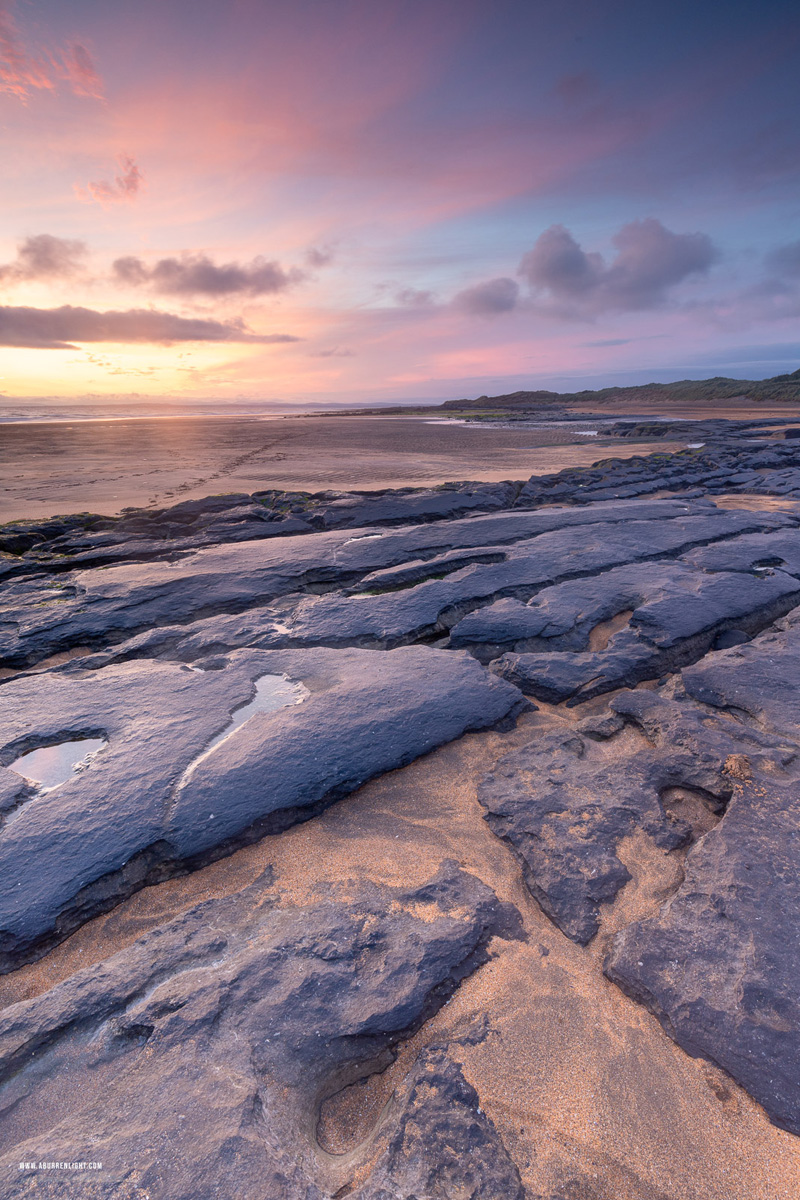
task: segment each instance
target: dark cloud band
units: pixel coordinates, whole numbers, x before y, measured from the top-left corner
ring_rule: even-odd
[[[206,255],[188,255],[161,259],[151,269],[140,257],[128,256],[117,259],[112,268],[118,282],[130,286],[148,285],[161,294],[219,296],[236,294],[259,295],[279,293],[305,278],[304,272],[296,269],[286,271],[276,262],[257,257],[248,264],[229,263],[217,265]]]
[[[228,342],[269,344],[297,342],[299,338],[286,334],[252,334],[240,319],[227,322],[201,319],[189,319],[166,313],[141,309],[101,312],[81,307],[65,306],[52,309],[0,306],[0,345],[46,349],[74,349],[79,343],[138,343],[167,344],[179,342]]]

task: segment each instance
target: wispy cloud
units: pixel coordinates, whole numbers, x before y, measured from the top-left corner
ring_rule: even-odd
[[[32,90],[53,90],[55,86],[52,69],[40,58],[29,55],[20,39],[7,6],[3,5],[0,8],[0,86],[4,92],[14,95],[25,102]]]
[[[9,264],[0,264],[0,280],[21,281],[64,278],[74,275],[82,266],[87,253],[87,245],[79,240],[63,239],[47,233],[28,237],[18,244],[17,259]]]
[[[25,103],[34,91],[54,91],[60,83],[65,83],[76,95],[98,99],[103,99],[103,83],[87,48],[82,43],[71,43],[64,50],[29,53],[16,27],[8,4],[0,3],[0,91],[13,95]]]
[[[271,344],[296,342],[302,339],[288,334],[253,334],[240,319],[224,322],[202,319],[189,319],[153,310],[137,309],[102,312],[82,307],[64,306],[52,309],[0,306],[0,345],[49,349],[76,349],[76,343],[134,343],[225,342]]]
[[[104,180],[89,182],[85,191],[77,188],[78,194],[107,207],[120,202],[129,202],[135,199],[142,187],[144,178],[134,159],[127,155],[119,155],[117,161],[120,171],[111,182]]]
[[[258,295],[279,293],[305,278],[305,272],[295,268],[286,271],[275,261],[268,261],[259,255],[246,265],[233,262],[217,265],[204,254],[185,254],[178,258],[173,257],[161,259],[151,268],[138,256],[125,256],[114,261],[112,269],[117,282],[130,286],[148,285],[161,294],[220,296],[237,294]]]
[[[615,347],[630,344],[633,339],[627,338],[610,338],[584,342],[580,345],[585,348],[594,348]]]
[[[97,99],[103,99],[103,82],[86,47],[79,43],[73,43],[63,55],[63,66],[66,78],[75,94]]]

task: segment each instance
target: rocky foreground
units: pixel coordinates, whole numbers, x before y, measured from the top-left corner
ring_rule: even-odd
[[[0,971],[0,1171],[5,1196],[292,1200],[795,1200],[800,1172],[800,445],[784,422],[695,422],[696,448],[506,484],[465,484],[378,494],[222,496],[108,518],[85,514],[0,529],[0,815]],[[100,1169],[40,1169],[40,1164],[102,1162]]]

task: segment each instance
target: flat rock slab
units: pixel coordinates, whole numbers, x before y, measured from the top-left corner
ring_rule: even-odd
[[[560,579],[597,574],[618,564],[672,555],[700,542],[730,534],[741,526],[741,514],[705,514],[664,520],[632,520],[625,524],[600,522],[585,526],[544,532],[533,538],[524,538],[507,547],[492,547],[491,562],[475,562],[447,572],[444,578],[429,578],[402,589],[374,594],[367,585],[361,593],[335,591],[323,596],[304,596],[283,604],[274,617],[274,645],[359,645],[385,649],[448,632],[466,611],[490,603],[498,596],[529,596]],[[737,575],[727,592],[727,610],[736,614],[764,608],[772,601],[768,620],[787,611],[800,590],[794,577],[774,577],[768,582],[752,579],[749,592]],[[716,621],[725,605],[726,580],[708,578],[701,573],[684,567],[682,573],[693,585],[683,588],[674,618],[694,601],[695,623],[709,610]],[[752,523],[752,514],[744,514],[744,525]],[[692,589],[704,595],[690,596]]]
[[[17,789],[0,833],[0,936],[5,970],[38,945],[60,938],[81,922],[151,880],[223,854],[245,841],[300,820],[379,774],[402,765],[467,731],[494,725],[524,703],[517,689],[489,674],[471,657],[413,647],[386,653],[363,651],[241,651],[205,662],[205,671],[170,663],[136,661],[92,671],[49,672],[13,680],[0,689],[0,757],[7,764],[27,750],[81,736],[103,737],[108,744],[81,770],[53,790]],[[310,693],[302,703],[255,714],[208,753],[209,744],[227,729],[233,712],[253,698],[257,678],[282,675],[303,684]],[[13,788],[7,770],[0,783]]]
[[[706,1056],[729,1072],[766,1110],[774,1122],[800,1135],[800,997],[797,986],[800,966],[800,787],[796,782],[786,785],[755,770],[751,779],[739,779],[723,821],[703,837],[687,858],[685,882],[658,917],[631,925],[618,934],[604,969],[610,978],[659,1017],[668,1033],[690,1054]]]
[[[525,606],[513,600],[500,601],[467,615],[451,632],[451,645],[468,648],[486,663],[496,656],[491,668],[534,697],[551,702],[582,702],[598,694],[672,672],[704,655],[724,632],[734,630],[743,642],[794,608],[800,599],[797,576],[774,566],[763,568],[754,564],[753,542],[758,543],[758,560],[783,561],[778,554],[800,555],[800,530],[779,530],[772,534],[738,538],[689,553],[689,562],[644,563],[617,568],[588,578],[568,581],[541,591]],[[603,650],[587,650],[594,629],[624,612],[624,623],[610,634]],[[725,570],[704,566],[713,551],[725,565]]]
[[[687,859],[685,882],[656,918],[631,925],[617,937],[605,968],[610,978],[654,1011],[670,1034],[690,1053],[706,1055],[730,1072],[765,1108],[775,1123],[800,1134],[800,996],[797,988],[800,960],[800,783],[749,754],[743,737],[733,796],[723,821],[697,844]],[[789,617],[778,632],[765,634],[747,645],[720,652],[681,673],[687,694],[711,709],[735,714],[746,732],[783,740],[792,748],[794,766],[800,756],[800,628],[795,617]]]
[[[526,694],[548,703],[566,703],[570,706],[619,687],[631,687],[643,680],[659,677],[662,672],[662,656],[655,649],[629,642],[628,646],[621,646],[602,652],[505,653],[489,664],[492,670],[518,687]]]
[[[628,506],[616,504],[530,513],[502,513],[375,533],[368,529],[226,544],[175,557],[173,561],[134,563],[66,573],[55,580],[29,579],[13,580],[5,587],[0,614],[0,660],[21,666],[75,645],[118,639],[153,626],[186,622],[217,613],[241,611],[293,593],[346,587],[374,571],[458,548],[492,547],[527,541],[531,546],[515,548],[513,561],[471,568],[419,586],[429,589],[423,615],[457,603],[478,603],[525,588],[529,592],[565,577],[593,573],[629,561],[673,555],[716,539],[782,527],[791,519],[780,513],[723,512],[705,504],[656,501]],[[402,605],[390,625],[406,633],[417,626],[418,614],[407,615]],[[355,627],[362,609],[351,603],[351,627]],[[372,624],[376,624],[384,609],[379,606]],[[319,624],[326,612],[314,615]]]
[[[461,1194],[524,1200],[518,1174],[491,1122],[479,1110],[476,1095],[442,1047],[424,1053],[401,1088],[399,1101],[358,1150],[338,1162],[320,1149],[316,1137],[319,1107],[326,1098],[391,1063],[397,1043],[411,1034],[451,996],[461,980],[488,959],[487,945],[495,933],[506,936],[517,913],[500,904],[486,885],[448,863],[427,885],[410,891],[367,884],[344,901],[332,896],[306,908],[281,908],[263,878],[235,897],[205,902],[96,967],[79,972],[40,997],[11,1006],[0,1015],[0,1105],[4,1114],[0,1168],[4,1197],[74,1195],[75,1177],[59,1182],[19,1168],[19,1162],[101,1160],[103,1171],[80,1179],[109,1197],[126,1197],[134,1184],[154,1200],[192,1200],[212,1194],[266,1200],[327,1200],[378,1154],[378,1162],[357,1194],[361,1200],[412,1194],[445,1200]],[[81,1078],[81,1086],[63,1091],[64,1076]]]
[[[722,543],[696,548],[683,556],[687,563],[705,571],[759,572],[768,575],[771,570],[777,570],[789,575],[800,576],[800,538],[795,530],[787,529],[764,533],[748,534],[733,538]]]
[[[489,483],[469,482],[456,485],[444,485],[438,488],[388,490],[382,493],[347,493],[325,499],[321,496],[313,497],[307,508],[308,518],[325,528],[352,528],[374,524],[399,524],[414,521],[434,521],[456,517],[471,511],[490,511],[510,507],[519,491],[519,485],[511,482]]]
[[[765,624],[771,622],[782,604],[787,612],[800,598],[800,586],[793,575],[777,570],[761,576],[742,569],[713,573],[678,562],[628,564],[584,579],[571,580],[540,591],[526,606],[512,600],[499,601],[466,616],[451,631],[451,647],[498,648],[518,652],[554,650],[588,650],[592,633],[598,625],[626,612],[626,624],[646,643],[665,650],[705,632],[716,631],[727,622],[746,622],[762,613]],[[792,538],[800,555],[800,531],[793,531],[782,539]],[[606,646],[613,648],[620,631],[611,634]]]

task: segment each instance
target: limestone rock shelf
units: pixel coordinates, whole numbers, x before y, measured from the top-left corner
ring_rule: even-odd
[[[104,518],[84,515],[0,530],[0,991],[0,1171],[6,1196],[69,1196],[73,1181],[18,1168],[39,1159],[103,1160],[85,1195],[124,1200],[200,1200],[222,1194],[256,1200],[608,1200],[688,1200],[698,1178],[705,1200],[788,1200],[800,1163],[800,799],[800,441],[772,439],[770,422],[704,422],[694,451],[611,462],[529,481],[366,494],[257,492]],[[23,773],[27,754],[69,746],[73,757],[54,783]],[[750,1154],[758,1178],[730,1180],[721,1164]],[[623,1152],[625,1117],[642,1110],[651,1122]],[[677,1091],[655,1106],[650,1060]],[[598,1089],[577,1101],[579,1054]],[[514,1061],[528,1064],[521,1096]]]

